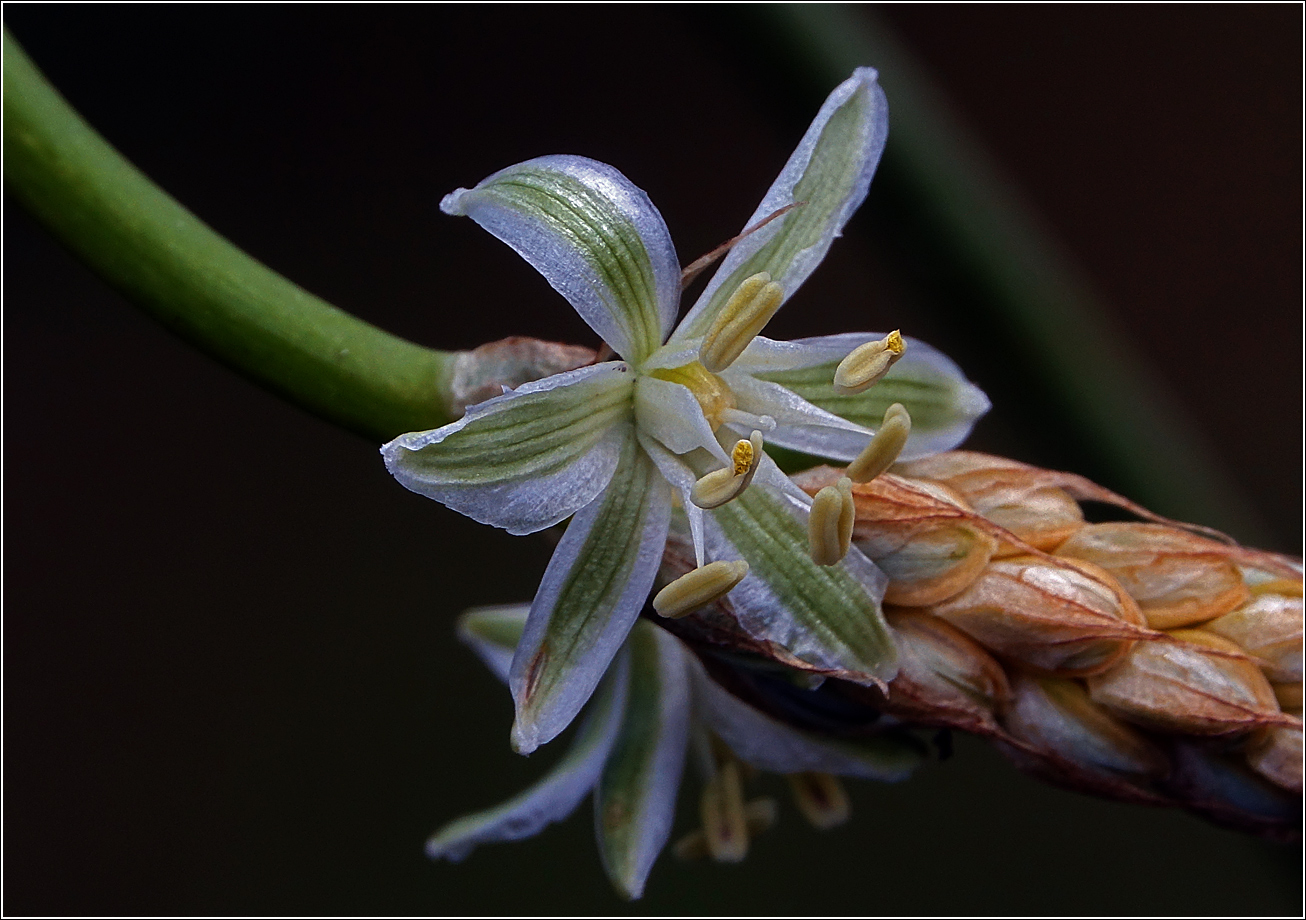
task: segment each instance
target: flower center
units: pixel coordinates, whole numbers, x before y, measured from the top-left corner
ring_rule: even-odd
[[[728,411],[735,408],[734,396],[723,379],[707,370],[700,362],[696,361],[676,368],[660,368],[650,372],[650,376],[685,386],[693,395],[699,404],[711,428],[715,432],[722,424]]]

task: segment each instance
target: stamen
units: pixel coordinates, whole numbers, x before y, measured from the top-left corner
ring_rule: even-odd
[[[750,840],[764,832],[774,825],[778,815],[778,805],[775,799],[768,797],[760,797],[746,803],[744,807],[745,826]],[[673,845],[673,853],[677,859],[687,861],[705,858],[709,855],[706,835],[702,829],[697,829],[685,835]]]
[[[849,395],[860,393],[879,382],[905,351],[905,344],[899,331],[895,330],[882,339],[864,344],[851,351],[839,364],[834,374],[833,387],[838,394]]]
[[[855,517],[855,504],[853,499],[850,479],[846,476],[841,478],[835,486],[827,486],[818,491],[813,500],[809,518],[809,548],[811,557],[818,565],[827,566],[835,564],[845,557],[850,547]]]
[[[882,424],[865,449],[847,468],[846,474],[855,484],[868,482],[887,470],[896,460],[905,445],[911,430],[911,421],[907,410],[900,403],[894,403],[886,411]]]
[[[739,496],[752,481],[763,455],[763,440],[760,431],[754,430],[748,440],[738,440],[733,449],[731,457],[732,466],[713,471],[700,478],[695,484],[691,492],[691,499],[695,505],[708,510],[719,507]]]
[[[769,415],[759,415],[732,408],[728,408],[720,412],[719,416],[722,422],[754,428],[768,433],[774,430],[777,424],[775,419]]]
[[[705,786],[701,800],[701,816],[708,850],[713,859],[719,862],[739,862],[746,856],[749,840],[744,812],[739,764],[734,759],[724,762]]]
[[[674,618],[682,617],[721,598],[739,584],[749,572],[748,562],[740,561],[717,561],[693,570],[668,584],[655,596],[652,602],[655,611],[663,617]]]
[[[782,304],[784,297],[783,289],[772,280],[769,272],[760,272],[745,279],[722,307],[705,337],[699,353],[699,360],[709,372],[718,373],[731,365],[762,330]]]
[[[830,774],[817,772],[805,772],[787,775],[796,805],[811,825],[820,830],[826,830],[844,823],[849,819],[851,812],[850,802],[842,785],[836,777]]]

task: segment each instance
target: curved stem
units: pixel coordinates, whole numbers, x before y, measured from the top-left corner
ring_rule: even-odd
[[[4,167],[6,186],[57,238],[134,303],[184,339],[263,386],[323,418],[377,441],[405,432],[436,427],[453,419],[450,391],[454,355],[414,345],[343,312],[277,274],[221,237],[131,165],[87,124],[52,87],[6,30],[4,34]]]

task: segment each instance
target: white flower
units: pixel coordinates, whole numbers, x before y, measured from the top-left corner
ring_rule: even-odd
[[[735,758],[758,769],[788,774],[824,773],[888,781],[904,780],[923,758],[920,747],[909,740],[890,736],[848,740],[823,737],[781,722],[737,698],[712,679],[694,654],[675,637],[645,621],[636,624],[596,693],[567,753],[543,778],[500,806],[456,819],[427,840],[427,855],[459,862],[481,843],[524,839],[569,816],[591,790],[595,796],[595,827],[604,868],[613,884],[626,898],[639,898],[652,865],[669,838],[687,750],[694,749],[707,787],[704,796],[716,794],[726,821],[741,822],[743,805],[738,786],[723,788],[712,782]],[[508,680],[513,653],[527,617],[526,604],[468,611],[459,622],[459,634],[501,680]],[[748,835],[736,833],[738,839],[722,842],[740,857]]]
[[[667,228],[647,195],[611,166],[578,156],[547,156],[512,166],[443,199],[445,213],[469,216],[526,258],[620,357],[529,383],[469,409],[464,419],[437,430],[403,435],[381,448],[387,466],[402,484],[476,520],[519,534],[536,532],[574,516],[543,577],[509,678],[517,709],[513,746],[526,753],[562,732],[590,696],[623,642],[654,583],[676,495],[693,533],[698,563],[744,559],[748,573],[730,595],[733,607],[748,632],[784,646],[798,659],[865,684],[890,679],[897,670],[893,645],[879,608],[885,577],[854,548],[840,564],[819,567],[808,555],[805,516],[811,500],[791,484],[760,449],[762,441],[839,460],[850,461],[865,448],[887,406],[901,401],[916,421],[904,459],[955,447],[989,403],[942,354],[914,340],[881,385],[855,395],[831,387],[836,366],[853,348],[881,337],[870,332],[779,343],[756,335],[764,323],[814,269],[866,193],[887,136],[887,107],[874,70],[862,68],[834,91],[746,227],[793,207],[737,243],[679,326],[680,268]]]

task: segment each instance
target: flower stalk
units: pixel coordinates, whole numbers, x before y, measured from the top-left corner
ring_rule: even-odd
[[[219,235],[130,164],[66,103],[5,29],[4,36],[4,168],[6,188],[67,247],[132,302],[189,343],[289,401],[325,419],[376,441],[404,432],[443,424],[456,416],[451,391],[456,355],[407,342],[336,308],[263,265]]]

